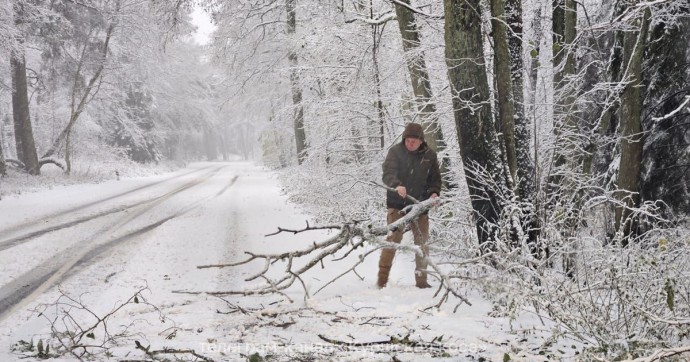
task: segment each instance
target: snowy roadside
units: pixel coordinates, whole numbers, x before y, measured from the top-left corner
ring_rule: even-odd
[[[419,290],[413,286],[413,255],[402,253],[396,258],[388,287],[380,291],[374,286],[377,257],[369,257],[356,270],[363,280],[351,273],[314,295],[322,285],[347,269],[357,260],[358,255],[316,267],[303,278],[311,297],[305,300],[303,288],[298,282],[285,295],[217,298],[206,294],[179,294],[172,291],[221,291],[246,289],[256,282],[247,283],[242,280],[263,268],[261,261],[235,268],[196,269],[198,265],[233,262],[245,259],[244,251],[276,253],[301,248],[328,237],[326,230],[294,235],[286,233],[265,237],[280,227],[301,229],[308,218],[286,201],[273,174],[248,163],[228,163],[207,181],[167,201],[168,208],[182,208],[197,202],[197,206],[190,211],[128,241],[71,271],[60,283],[62,292],[72,296],[101,317],[123,303],[141,287],[148,287],[141,294],[148,303],[128,304],[109,321],[112,335],[128,326],[128,336],[116,339],[110,353],[117,359],[145,359],[144,351],[135,349],[135,340],[153,350],[172,348],[179,350],[193,349],[197,353],[217,361],[238,361],[252,355],[275,360],[313,357],[317,360],[352,360],[373,361],[397,359],[402,361],[423,360],[478,360],[501,361],[506,353],[514,360],[537,360],[544,339],[532,328],[537,322],[529,318],[513,320],[511,333],[508,318],[490,318],[491,305],[476,292],[468,292],[473,306],[463,305],[453,314],[457,301],[450,301],[438,309],[432,309],[434,289]],[[161,176],[106,182],[96,185],[68,186],[0,200],[0,231],[39,215],[49,215],[69,207],[171,177]],[[54,286],[20,310],[0,320],[0,360],[11,361],[31,353],[10,350],[18,341],[45,340],[55,344],[47,319],[33,311],[43,304],[52,305],[61,295]],[[41,244],[17,253],[10,249],[0,251],[0,258],[30,261],[45,252]],[[65,314],[51,307],[44,315],[49,316]],[[382,343],[393,338],[415,343]],[[324,339],[361,345],[331,344]],[[94,341],[104,337],[95,332]],[[428,348],[432,343],[443,348]],[[192,357],[183,353],[177,357]]]

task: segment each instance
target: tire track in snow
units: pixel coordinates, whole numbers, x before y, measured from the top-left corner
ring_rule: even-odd
[[[216,166],[212,165],[197,169],[178,175],[172,176],[166,179],[154,182],[144,185],[113,195],[107,197],[53,213],[54,214],[43,215],[38,219],[18,224],[1,230],[3,234],[11,234],[41,223],[47,219],[51,219],[72,213],[78,211],[109,201],[149,188],[186,176],[196,173],[204,171]],[[0,244],[1,245],[8,241],[2,241]]]
[[[209,200],[220,196],[236,182],[239,176],[235,176],[220,192],[198,200],[186,206],[169,216],[107,241],[96,245],[91,248],[86,248],[82,245],[75,245],[55,255],[51,260],[66,260],[62,263],[57,262],[41,265],[25,273],[0,289],[0,321],[17,310],[25,306],[48,289],[60,281],[68,278],[77,266],[84,265],[98,256],[115,247],[155,229],[170,220],[183,215],[198,207],[203,203]],[[189,184],[184,185],[173,192],[169,193],[165,198],[161,197],[144,208],[133,214],[110,226],[106,232],[100,231],[93,236],[103,235],[121,228],[128,223],[175,195],[194,186],[201,184],[217,174],[223,167],[218,168]],[[91,238],[87,238],[82,243],[86,242]]]
[[[22,244],[42,235],[74,226],[92,220],[115,213],[120,212],[163,199],[167,199],[173,195],[185,190],[196,185],[194,180],[165,194],[127,205],[115,207],[96,214],[83,217],[35,231],[9,239],[0,241],[0,251]],[[76,211],[119,197],[153,186],[155,184],[150,184],[102,200],[77,207],[68,211],[60,212],[57,216],[66,214]],[[185,174],[168,179],[160,182],[168,181],[182,176],[191,174],[186,172]],[[220,168],[211,171],[217,173]]]

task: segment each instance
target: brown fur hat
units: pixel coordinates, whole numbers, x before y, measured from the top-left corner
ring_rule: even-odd
[[[423,127],[418,123],[410,123],[408,124],[407,124],[404,131],[402,135],[403,140],[409,137],[412,137],[417,138],[423,141],[424,141],[424,134]]]

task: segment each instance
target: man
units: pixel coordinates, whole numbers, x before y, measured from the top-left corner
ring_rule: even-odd
[[[389,187],[396,190],[387,192],[387,222],[390,224],[402,218],[400,211],[413,202],[406,198],[408,195],[420,201],[436,197],[440,194],[441,184],[441,177],[436,152],[428,147],[424,139],[423,127],[417,123],[411,123],[406,126],[402,136],[402,142],[391,147],[383,164],[383,182]],[[421,248],[425,257],[428,255],[429,221],[427,212],[411,223],[415,244]],[[395,248],[383,248],[381,252],[377,284],[379,288],[385,287],[388,281],[389,274],[395,254]],[[429,288],[426,271],[427,263],[424,257],[416,255],[415,281],[418,288]],[[387,241],[391,242],[400,243],[405,231],[401,228],[388,234]]]

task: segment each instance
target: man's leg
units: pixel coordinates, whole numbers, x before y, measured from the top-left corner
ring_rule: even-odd
[[[395,248],[386,248],[382,248],[379,263],[379,270],[377,284],[379,288],[385,287],[388,281],[389,274],[396,251]],[[390,242],[400,243],[403,237],[404,227],[402,227],[388,235],[386,240]],[[398,209],[389,208],[387,211],[387,223],[390,224],[396,221],[402,217]]]
[[[431,287],[427,281],[427,274],[426,270],[429,265],[425,259],[429,254],[428,246],[427,244],[429,237],[429,224],[428,213],[419,217],[418,220],[414,221],[411,228],[413,232],[415,245],[419,246],[425,256],[423,257],[415,253],[415,276],[416,286],[420,288],[427,288]]]

